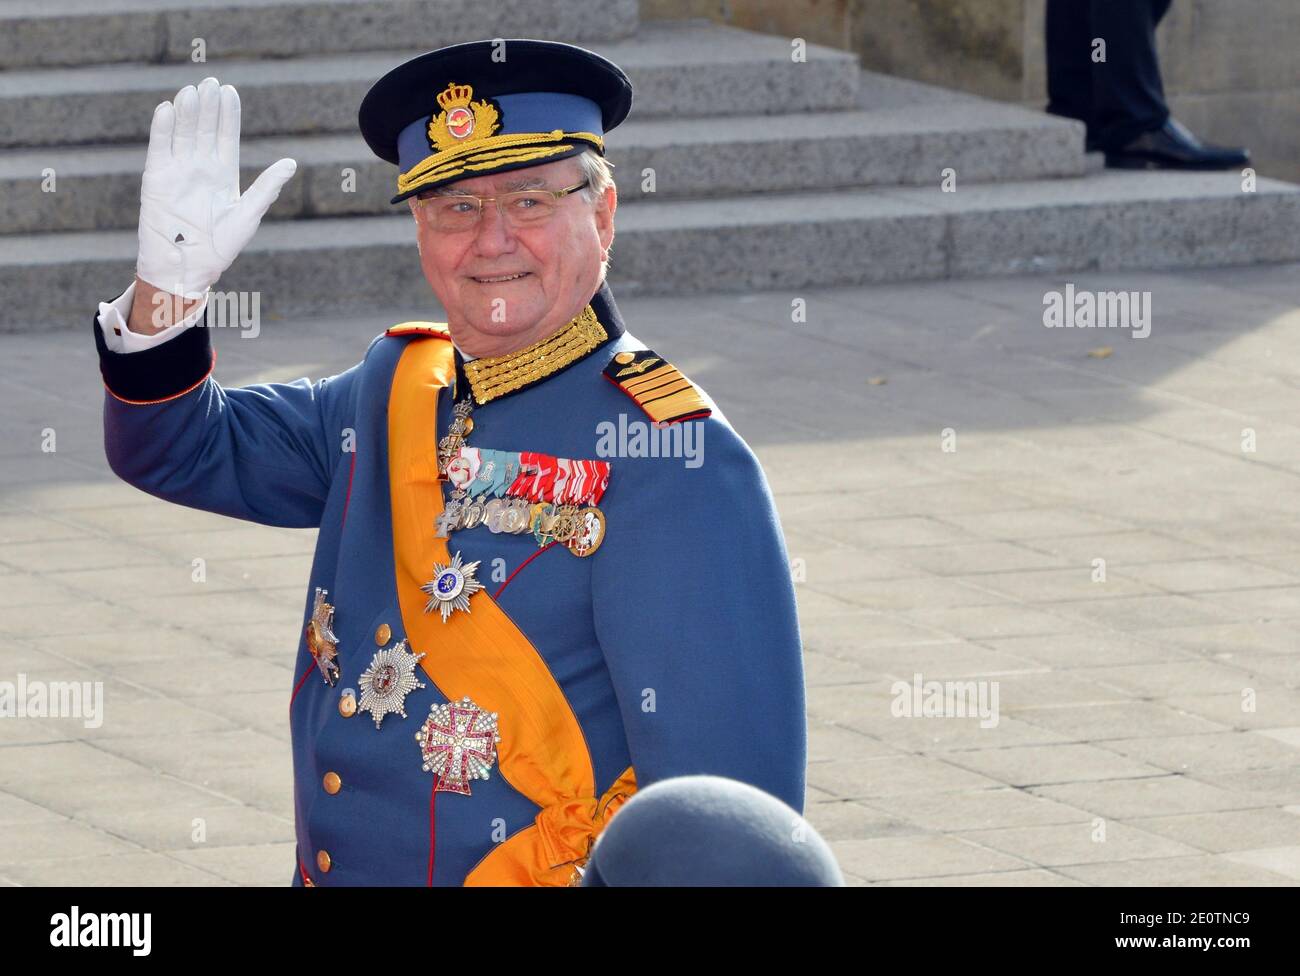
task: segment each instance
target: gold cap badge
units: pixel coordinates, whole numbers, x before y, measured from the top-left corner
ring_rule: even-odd
[[[464,145],[476,143],[489,137],[499,128],[499,113],[496,107],[486,100],[473,101],[473,86],[453,82],[435,97],[442,111],[429,122],[428,135],[431,145],[438,151],[444,151]]]

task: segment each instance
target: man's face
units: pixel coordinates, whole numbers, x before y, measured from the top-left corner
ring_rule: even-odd
[[[616,195],[612,186],[593,207],[577,191],[560,199],[553,217],[539,225],[511,229],[493,202],[485,205],[479,223],[473,229],[450,233],[439,231],[416,215],[417,242],[424,274],[446,311],[453,337],[462,350],[471,356],[494,356],[511,352],[553,334],[581,311],[600,283],[600,264],[612,241]],[[458,181],[446,187],[480,196],[491,196],[521,189],[565,189],[583,181],[581,166],[574,157],[533,167]]]

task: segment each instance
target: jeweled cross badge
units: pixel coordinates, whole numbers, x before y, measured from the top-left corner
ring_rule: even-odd
[[[429,716],[414,737],[420,745],[424,771],[433,773],[436,777],[435,791],[445,791],[471,795],[470,782],[476,779],[487,779],[497,757],[496,746],[500,741],[498,730],[498,714],[486,712],[466,696],[459,701],[432,705]]]

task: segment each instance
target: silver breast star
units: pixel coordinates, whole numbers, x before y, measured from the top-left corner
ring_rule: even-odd
[[[406,696],[413,690],[427,687],[414,675],[417,662],[424,657],[424,653],[412,654],[407,650],[407,641],[403,639],[392,647],[379,650],[359,680],[362,691],[358,710],[371,712],[378,730],[385,715],[393,712],[406,718],[404,706]]]
[[[470,612],[469,597],[483,588],[482,584],[474,577],[480,561],[464,564],[458,550],[448,566],[435,562],[433,579],[423,585],[420,589],[431,596],[423,612],[430,613],[436,608],[440,610],[443,622],[446,622],[453,610]]]

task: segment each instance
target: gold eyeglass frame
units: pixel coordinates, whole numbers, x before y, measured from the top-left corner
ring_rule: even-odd
[[[544,193],[550,194],[557,202],[566,196],[590,185],[590,179],[585,179],[577,185],[559,190],[540,188],[518,190],[493,196],[479,196],[472,194],[441,194],[434,192],[429,197],[413,196],[417,210],[425,214],[423,204],[436,199],[450,199],[467,202],[472,200],[477,202],[477,215],[473,224],[463,230],[476,229],[481,223],[486,202],[494,202],[503,221],[509,226],[514,226],[507,215],[501,201],[512,198],[518,198],[521,194]]]

